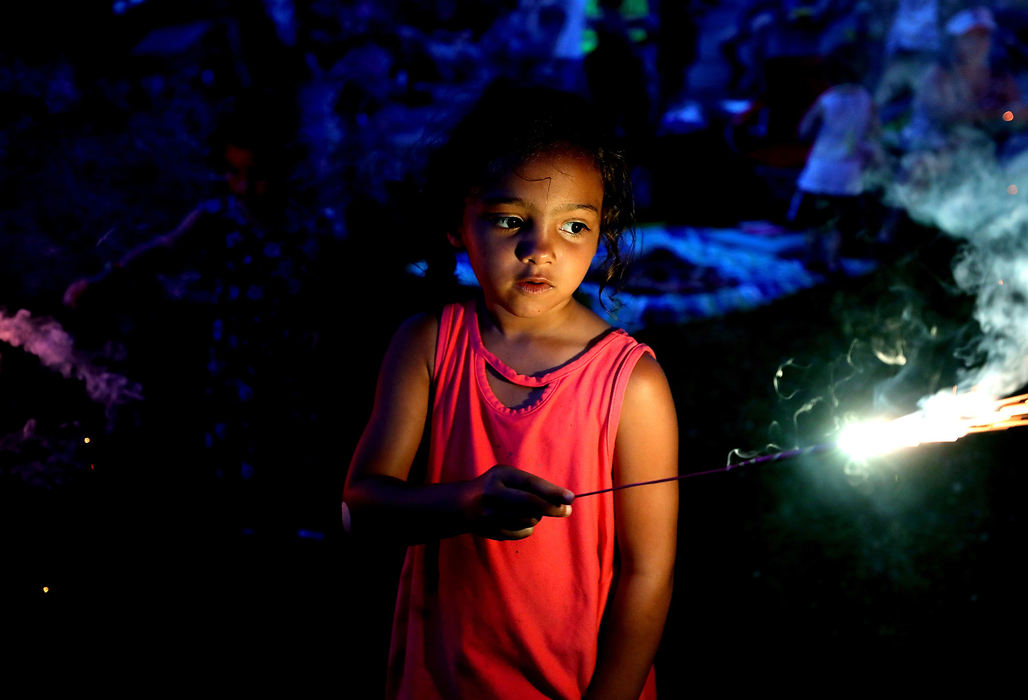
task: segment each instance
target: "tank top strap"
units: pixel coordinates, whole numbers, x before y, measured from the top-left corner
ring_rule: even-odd
[[[463,317],[466,310],[462,304],[449,304],[444,306],[440,314],[433,372],[433,380],[437,380],[444,363],[448,357],[448,353],[452,353],[454,348],[459,342],[459,336],[463,329]]]
[[[620,422],[620,414],[628,384],[635,367],[641,358],[647,354],[655,358],[655,354],[650,346],[640,343],[628,337],[626,342],[621,346],[615,372],[610,410],[607,422],[607,432],[608,444],[613,445],[616,438],[617,427]]]

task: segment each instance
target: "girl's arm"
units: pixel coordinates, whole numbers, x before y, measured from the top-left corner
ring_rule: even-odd
[[[586,698],[638,698],[660,643],[672,593],[677,531],[678,493],[677,481],[616,491],[614,504],[620,567],[608,608],[595,671]],[[667,381],[658,363],[647,354],[637,364],[627,387],[615,446],[614,485],[676,476],[678,472],[678,431],[674,405]]]
[[[414,543],[470,532],[497,539],[519,539],[530,535],[542,516],[567,517],[573,493],[513,467],[497,465],[475,480],[425,485],[408,483],[411,467],[420,444],[429,412],[430,389],[438,322],[431,316],[417,316],[401,325],[387,351],[379,377],[372,414],[351,461],[344,490],[344,513],[348,512],[349,526],[354,535],[386,535]]]

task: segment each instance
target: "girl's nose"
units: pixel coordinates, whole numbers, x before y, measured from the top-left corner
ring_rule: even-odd
[[[518,242],[515,253],[520,261],[538,264],[552,261],[554,253],[551,239],[542,227],[527,227],[521,231],[522,234]]]

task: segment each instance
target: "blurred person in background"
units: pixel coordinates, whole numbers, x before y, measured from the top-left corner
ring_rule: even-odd
[[[1019,87],[1011,72],[993,55],[993,37],[997,27],[992,13],[987,7],[975,7],[959,11],[946,22],[947,52],[926,71],[917,88],[910,122],[903,134],[906,148],[913,151],[961,148],[967,144],[994,142],[1014,126],[1025,123],[1025,112]]]
[[[808,264],[813,268],[831,274],[841,273],[841,253],[844,241],[851,242],[863,227],[865,176],[868,169],[880,161],[877,148],[878,126],[871,93],[860,81],[858,61],[846,52],[840,51],[826,59],[825,71],[830,87],[821,94],[805,114],[798,128],[801,138],[814,138],[812,147],[797,181],[797,188],[789,212],[789,220],[806,228]]]

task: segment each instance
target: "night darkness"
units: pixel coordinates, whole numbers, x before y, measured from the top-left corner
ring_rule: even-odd
[[[433,283],[416,272],[427,251],[420,211],[410,204],[425,145],[494,78],[550,83],[589,94],[623,137],[633,158],[639,241],[614,322],[653,347],[671,384],[679,417],[681,474],[720,468],[728,460],[832,441],[848,419],[911,413],[925,397],[974,380],[1014,395],[1028,383],[1028,214],[1028,106],[992,121],[977,116],[961,145],[915,145],[907,136],[917,86],[885,97],[882,86],[897,56],[933,61],[947,49],[945,20],[973,3],[937,1],[937,48],[895,49],[899,0],[762,2],[749,0],[587,2],[581,33],[566,35],[572,2],[175,1],[34,3],[0,26],[0,581],[8,650],[25,655],[50,648],[52,669],[38,679],[59,683],[62,660],[92,659],[92,675],[108,689],[143,672],[156,688],[210,677],[234,689],[284,679],[291,695],[381,696],[401,549],[353,542],[343,533],[339,502],[348,462],[370,411],[378,365],[396,324],[435,302]],[[1028,612],[1023,591],[1027,432],[1014,429],[902,450],[856,466],[835,450],[682,481],[675,594],[656,668],[663,697],[684,697],[707,688],[820,692],[900,680],[922,689],[979,672],[984,684],[1012,677]],[[875,119],[860,198],[794,197],[815,136],[797,131],[804,113],[841,73],[873,96]],[[996,1],[991,65],[1028,94],[1028,5]],[[839,255],[808,249],[807,241],[833,241],[840,230]]]

